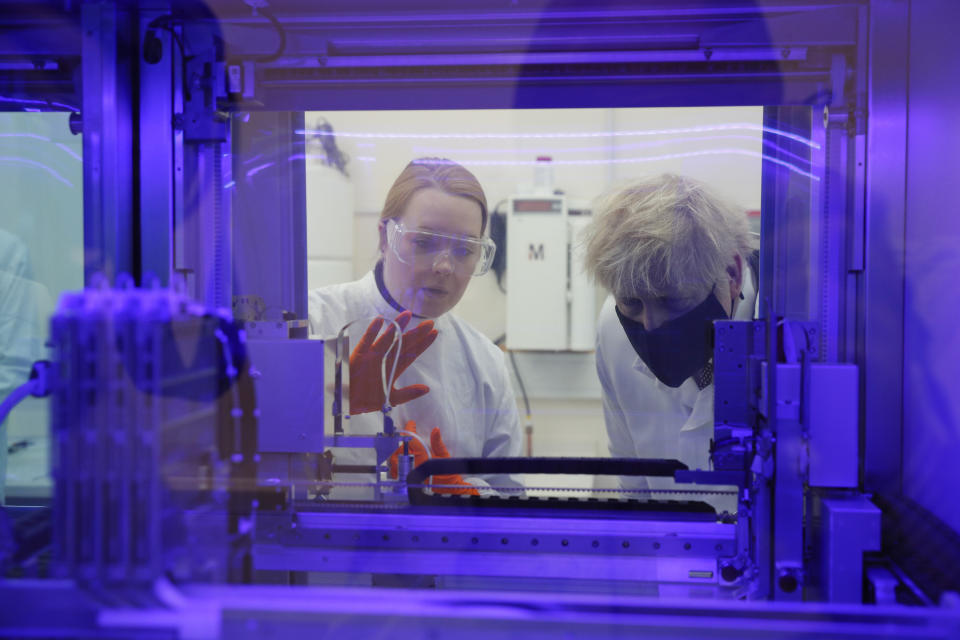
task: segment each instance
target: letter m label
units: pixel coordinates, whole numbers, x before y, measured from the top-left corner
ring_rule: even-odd
[[[544,246],[542,243],[536,246],[532,242],[529,246],[528,257],[529,260],[544,260]]]

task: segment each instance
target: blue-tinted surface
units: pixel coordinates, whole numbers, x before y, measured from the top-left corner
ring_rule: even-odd
[[[955,492],[960,485],[960,400],[960,332],[957,328],[960,311],[960,287],[956,284],[960,268],[960,216],[957,212],[960,193],[957,156],[960,139],[960,66],[949,58],[955,39],[955,27],[960,21],[960,5],[950,0],[912,3],[906,211],[904,334],[903,492],[946,521],[956,531],[960,531],[960,503]]]

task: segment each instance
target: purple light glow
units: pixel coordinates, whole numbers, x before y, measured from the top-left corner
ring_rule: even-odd
[[[46,142],[51,142],[51,138],[37,134],[29,133],[0,133],[0,138],[27,138],[34,139]]]
[[[22,164],[39,168],[45,171],[57,180],[69,187],[73,188],[74,186],[71,182],[62,176],[56,171],[50,167],[39,162],[25,158],[17,157],[0,156],[0,163],[5,162],[18,164]]]
[[[5,96],[0,96],[0,102],[6,102],[18,104],[31,104],[44,105],[48,102],[41,100],[27,99],[17,98],[13,98]]]
[[[270,167],[274,165],[274,162],[268,162],[253,168],[246,172],[246,177],[250,178],[252,177],[261,171]]]
[[[43,142],[52,143],[73,158],[82,162],[82,158],[66,145],[62,143],[53,143],[52,140],[48,137],[32,133],[0,133],[0,138],[26,138]]]
[[[711,132],[715,131],[748,130],[774,134],[803,144],[811,148],[819,149],[820,145],[807,138],[777,129],[749,123],[724,123],[726,124],[708,125],[670,129],[649,130],[590,132],[511,133],[385,133],[363,132],[333,132],[321,130],[296,130],[296,133],[347,138],[374,139],[553,139],[607,137],[630,137]]]
[[[75,152],[66,145],[62,143],[55,143],[55,145],[76,160],[82,162],[82,157]]]
[[[288,161],[303,160],[309,159],[318,160],[327,160],[328,156],[325,154],[293,154],[288,157]]]
[[[739,135],[720,135],[716,136],[700,136],[631,144],[602,145],[582,147],[552,148],[547,151],[551,153],[567,153],[601,151],[605,152],[621,150],[629,150],[684,143],[726,140],[745,140],[756,142],[789,156],[799,162],[805,162],[809,163],[809,159],[788,151],[772,141],[753,136]],[[465,153],[487,154],[500,153],[519,153],[515,148],[469,149],[446,147],[412,146],[412,150],[417,154],[434,154],[443,155]]]
[[[4,102],[27,105],[37,105],[53,107],[60,107],[66,110],[75,111],[79,111],[79,108],[74,106],[63,103],[41,100],[17,98],[13,98],[5,96],[0,96],[0,102]],[[42,109],[34,109],[37,111],[42,111]]]
[[[819,182],[819,177],[783,160],[764,154],[742,149],[730,148],[693,151],[654,156],[593,160],[553,160],[552,165],[586,166],[590,165],[631,164],[700,156],[733,154],[760,158],[786,168],[797,174]],[[534,166],[539,163],[535,160],[462,160],[457,163],[466,166]],[[376,157],[362,156],[355,158],[359,161],[368,162],[374,162]],[[438,162],[431,160],[431,164]]]

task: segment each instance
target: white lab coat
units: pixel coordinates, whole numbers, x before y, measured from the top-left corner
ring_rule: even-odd
[[[713,412],[714,384],[699,390],[692,376],[675,389],[660,382],[634,351],[616,314],[614,298],[608,297],[601,310],[598,321],[596,351],[596,366],[602,389],[603,410],[609,441],[609,449],[611,457],[677,459],[692,469],[710,470],[709,444],[713,434]],[[668,478],[646,478],[620,477],[620,486],[625,489],[685,489],[730,491],[731,487],[679,484]],[[736,512],[736,497],[684,494],[651,494],[654,499],[687,499],[708,502],[719,511]],[[734,316],[738,320],[751,319],[755,311],[756,293],[749,267],[745,265],[743,295]]]
[[[46,290],[30,277],[29,259],[26,245],[16,236],[0,228],[0,400],[4,400],[18,387],[28,381],[33,362],[44,358],[42,330],[39,323],[41,303],[47,298]],[[8,434],[14,414],[0,425],[0,505],[5,501],[6,466],[8,443]]]
[[[452,457],[515,457],[521,454],[522,440],[519,414],[502,351],[488,338],[459,318],[448,312],[434,320],[439,337],[398,378],[395,386],[399,388],[414,384],[425,384],[431,389],[428,394],[393,409],[392,416],[398,428],[402,428],[408,419],[416,421],[418,432],[427,442],[434,427],[439,427],[445,443]],[[377,286],[374,273],[370,272],[360,280],[316,289],[309,294],[309,314],[311,335],[325,339],[334,338],[345,324],[356,319],[363,320],[350,328],[351,345],[355,345],[372,318],[378,315],[393,319],[399,313],[384,300]],[[381,413],[351,416],[344,429],[351,434],[372,434],[382,430]],[[464,479],[477,486],[521,487],[517,479],[504,475]],[[345,464],[373,464],[372,452],[363,452],[363,462],[355,452],[335,451],[335,459]],[[412,329],[419,321],[415,316],[407,327]],[[332,360],[332,352],[327,350],[328,360]]]

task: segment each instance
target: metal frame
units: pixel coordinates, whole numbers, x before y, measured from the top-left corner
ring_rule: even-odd
[[[229,118],[216,110],[216,96],[222,94],[222,61],[216,40],[219,36],[216,25],[201,22],[184,24],[181,38],[191,47],[191,56],[186,65],[182,112],[176,115],[175,128],[182,129],[182,139],[175,140],[183,165],[183,204],[177,222],[181,223],[183,253],[178,252],[178,268],[183,270],[188,291],[192,297],[213,308],[231,308],[233,283],[232,238],[232,208],[230,199],[224,199],[224,149],[230,149]]]
[[[267,319],[279,319],[279,310],[291,311],[298,318],[307,318],[306,181],[304,138],[294,132],[305,129],[303,111],[295,113],[254,112],[234,117],[232,121],[231,180],[235,203],[233,249],[236,259],[234,269],[234,295],[254,294],[263,297],[266,307],[275,314]],[[252,157],[262,158],[254,164],[245,163]],[[263,130],[272,131],[275,135],[261,136]],[[263,189],[264,181],[277,189]]]
[[[862,365],[864,440],[863,484],[866,491],[900,492],[903,410],[903,352],[904,336],[903,315],[905,272],[905,211],[906,183],[903,164],[907,154],[908,38],[909,5],[897,0],[876,0],[870,6],[869,41],[869,93],[865,187],[866,233],[863,309],[856,360]]]
[[[760,312],[766,323],[765,350],[760,376],[763,389],[758,408],[765,419],[759,423],[756,435],[761,442],[770,443],[758,451],[758,459],[774,463],[769,471],[763,464],[757,476],[754,515],[759,521],[754,525],[760,596],[783,600],[801,600],[805,582],[803,550],[804,502],[804,468],[799,462],[805,447],[801,417],[801,363],[783,364],[779,355],[783,341],[780,335],[792,332],[787,324],[779,331],[780,321],[804,322],[836,302],[825,295],[825,287],[830,281],[830,273],[824,273],[822,255],[825,212],[819,195],[828,157],[824,152],[824,128],[818,120],[820,109],[788,106],[765,108],[764,125],[772,128],[791,131],[811,140],[812,146],[778,141],[782,148],[778,154],[799,156],[809,161],[814,178],[802,177],[774,163],[765,163],[763,171],[761,234]]]
[[[290,55],[323,54],[304,69],[286,60],[257,66],[260,105],[241,103],[232,107],[421,108],[583,106],[649,106],[673,104],[813,104],[816,108],[789,106],[769,110],[767,122],[778,127],[791,123],[823,144],[810,163],[823,168],[821,190],[816,198],[796,177],[772,171],[765,178],[764,252],[760,302],[768,321],[767,419],[778,438],[776,475],[771,493],[756,496],[759,524],[773,532],[768,566],[761,566],[762,592],[772,593],[771,578],[802,567],[801,514],[802,471],[794,469],[802,427],[795,412],[800,400],[797,387],[780,379],[791,371],[775,366],[777,345],[773,322],[780,317],[819,321],[821,359],[831,362],[853,359],[862,366],[864,453],[864,488],[899,491],[903,398],[904,213],[909,4],[898,0],[874,0],[868,10],[851,2],[796,11],[756,9],[755,22],[772,17],[771,46],[749,55],[734,45],[742,25],[727,23],[689,50],[622,52],[585,59],[567,54],[482,52],[436,55],[410,49],[385,52],[399,61],[387,74],[370,74],[370,59],[330,47],[337,39],[308,37],[329,28],[342,35],[366,29],[346,22],[331,27],[308,24],[294,40]],[[171,208],[176,208],[177,251],[161,245],[141,255],[143,267],[193,268],[192,294],[213,306],[228,306],[232,290],[230,212],[222,200],[222,145],[230,136],[205,138],[203,115],[214,116],[216,104],[180,104],[176,66],[146,70],[141,63],[140,159],[127,163],[133,144],[130,51],[125,26],[130,16],[113,2],[83,4],[83,112],[89,135],[84,136],[85,240],[89,256],[87,276],[103,269],[110,275],[139,268],[135,237],[134,196],[127,185],[140,184],[140,243],[169,224]],[[811,58],[800,43],[816,36],[817,10],[835,13],[829,36],[812,43],[854,50],[854,62],[834,53],[827,66]],[[225,35],[235,55],[255,56],[263,38],[254,38],[245,50],[236,34],[249,33],[247,20],[227,18]],[[182,107],[188,117],[172,140],[148,130],[147,124],[171,116]],[[513,24],[534,34],[560,33],[576,25],[528,18]],[[150,112],[147,87],[169,84],[171,98]],[[476,15],[425,15],[416,29],[434,29],[439,19],[474,20]],[[191,64],[198,77],[221,62],[207,50]],[[305,261],[297,244],[290,290],[299,290]],[[156,162],[167,167],[154,173],[148,147],[155,142],[162,151]],[[862,113],[869,79],[870,127],[864,132]],[[853,62],[855,95],[847,99],[846,70]],[[789,277],[791,272],[816,273],[817,279],[800,283]],[[295,312],[305,314],[305,302],[287,290]],[[817,107],[829,101],[831,109],[822,128]],[[613,60],[620,70],[600,78],[598,72]],[[781,66],[765,70],[780,45]],[[809,70],[790,65],[802,59],[812,64]],[[292,216],[292,234],[296,240],[299,216]],[[848,28],[858,29],[859,43],[849,38]],[[803,36],[783,35],[799,25]],[[380,28],[397,16],[382,14]],[[772,523],[762,520],[765,509],[773,513]],[[589,81],[592,91],[574,91]],[[193,231],[182,223],[192,214]],[[403,69],[410,62],[423,73]],[[631,19],[650,16],[639,9]],[[797,223],[806,233],[791,233]]]
[[[0,594],[9,614],[0,625],[3,635],[94,635],[98,637],[171,637],[257,639],[265,637],[310,638],[327,633],[350,639],[377,638],[390,631],[412,640],[454,637],[464,640],[491,640],[520,638],[539,640],[566,637],[618,640],[628,637],[654,637],[671,640],[713,638],[720,640],[797,640],[815,637],[846,639],[893,637],[900,639],[950,640],[960,634],[960,618],[956,611],[915,607],[765,603],[698,600],[677,601],[620,594],[612,601],[609,594],[576,594],[392,589],[381,597],[372,597],[369,589],[300,586],[294,589],[275,586],[242,587],[193,585],[182,588],[160,583],[146,601],[160,601],[160,606],[107,606],[72,582],[21,580],[15,585],[0,583]]]
[[[139,119],[138,138],[139,160],[139,192],[140,232],[139,239],[142,274],[156,276],[161,286],[170,286],[174,267],[174,208],[179,194],[174,186],[176,172],[182,180],[182,169],[177,173],[175,166],[174,130],[159,123],[173,123],[174,105],[179,93],[179,49],[174,45],[172,36],[164,30],[157,30],[156,34],[163,44],[164,55],[159,64],[149,64],[143,60],[141,40],[137,61],[139,68]],[[137,33],[143,33],[152,19],[170,12],[159,5],[157,9],[140,11]]]
[[[256,98],[268,108],[316,106],[327,108],[459,108],[463,107],[628,106],[767,103],[777,105],[767,109],[764,124],[812,138],[815,148],[767,136],[781,158],[803,156],[817,175],[806,179],[772,164],[764,168],[764,246],[761,306],[768,321],[767,424],[776,441],[772,454],[776,463],[768,486],[755,496],[753,516],[758,518],[758,547],[760,596],[799,600],[803,594],[804,467],[796,463],[805,448],[801,418],[801,367],[776,367],[778,347],[775,320],[818,321],[819,358],[835,362],[845,350],[849,331],[846,241],[849,208],[847,70],[851,63],[859,69],[863,62],[832,51],[826,62],[809,58],[804,38],[833,47],[850,46],[852,58],[863,52],[854,48],[860,8],[846,3],[842,7],[816,9],[835,13],[830,36],[820,39],[808,29],[823,17],[813,11],[779,15],[770,32],[749,32],[751,39],[768,37],[774,48],[754,50],[750,61],[734,44],[748,35],[735,20],[704,32],[699,49],[604,53],[593,56],[531,51],[516,53],[470,51],[472,40],[465,38],[458,49],[439,56],[408,40],[363,58],[344,44],[354,32],[362,34],[365,30],[345,17],[337,27],[296,24],[305,32],[325,34],[321,63],[258,65]],[[565,33],[561,16],[551,15],[527,27],[534,48],[539,38]],[[777,52],[783,62],[768,74],[756,60]],[[427,29],[438,16],[419,16],[403,28]],[[311,44],[301,38],[289,53],[309,54]],[[794,58],[802,58],[812,66],[804,70],[788,66]],[[279,553],[270,568],[290,568]],[[444,17],[453,23],[477,17],[449,14]],[[724,65],[723,57],[738,61],[740,71]],[[387,60],[391,63],[373,75],[369,68]],[[229,43],[233,26],[228,19],[224,32]],[[592,91],[572,91],[589,81]],[[331,555],[320,553],[318,562],[331,562]],[[832,116],[822,109],[830,103]]]
[[[136,50],[128,38],[132,31],[130,12],[114,3],[85,3],[82,7],[82,69],[83,73],[82,102],[83,125],[85,282],[90,285],[93,275],[101,271],[111,282],[120,272],[136,276],[138,265],[135,261],[133,202],[133,187],[135,180],[133,155],[131,50]]]
[[[563,517],[561,510],[549,517],[516,515],[485,515],[372,512],[349,513],[329,510],[313,513],[299,512],[292,521],[289,516],[260,516],[253,558],[256,569],[385,573],[606,581],[644,583],[681,583],[726,588],[729,597],[732,584],[721,579],[718,560],[735,556],[734,524],[606,518]]]

